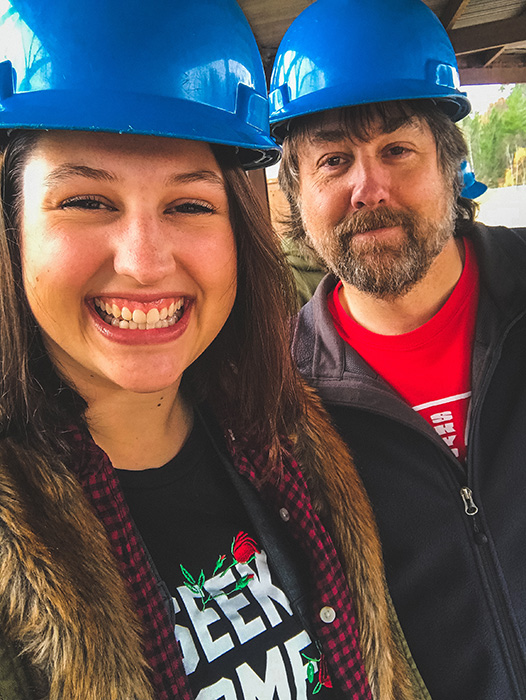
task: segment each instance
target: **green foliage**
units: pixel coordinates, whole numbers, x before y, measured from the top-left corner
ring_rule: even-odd
[[[514,165],[518,151],[526,146],[526,84],[517,84],[513,89],[507,99],[503,98],[493,105],[482,115],[476,114],[472,117],[468,116],[460,123],[469,145],[474,170],[478,179],[491,187],[501,186],[505,183],[516,184],[526,184],[522,182],[515,182],[513,177]]]

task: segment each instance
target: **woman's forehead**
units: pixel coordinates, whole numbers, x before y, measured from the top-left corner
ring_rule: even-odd
[[[58,154],[67,153],[85,154],[87,158],[91,154],[105,153],[109,155],[136,155],[140,157],[161,156],[172,159],[191,157],[198,157],[208,159],[214,159],[211,147],[207,142],[147,135],[76,131],[56,131],[41,132],[36,144],[37,149],[41,152]]]

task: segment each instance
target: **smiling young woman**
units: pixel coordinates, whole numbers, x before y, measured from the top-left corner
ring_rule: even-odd
[[[182,373],[205,350],[223,326],[233,306],[236,287],[236,253],[223,174],[207,143],[155,137],[77,132],[54,132],[40,137],[23,165],[20,221],[23,283],[30,307],[43,333],[45,345],[54,363],[86,399],[93,384],[101,393],[117,387],[138,392],[155,392],[177,387]]]
[[[79,0],[74,7],[62,0],[42,16],[39,0],[29,0],[14,27],[24,38],[32,30],[41,45],[42,70],[20,81],[27,91],[0,94],[4,147],[1,176],[0,297],[0,697],[32,700],[153,700],[263,697],[418,698],[396,629],[391,627],[380,552],[372,514],[349,456],[295,370],[289,352],[289,312],[296,298],[277,240],[242,169],[270,164],[279,154],[268,134],[264,74],[253,36],[234,0],[149,3],[148,13],[127,1]]]

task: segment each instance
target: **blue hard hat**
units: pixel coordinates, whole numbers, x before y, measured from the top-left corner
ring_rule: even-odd
[[[0,87],[0,129],[54,129],[98,131],[166,136],[237,146],[241,161],[246,168],[264,167],[279,159],[279,151],[269,134],[266,82],[257,44],[247,21],[235,0],[67,0],[10,0],[10,6],[0,17]]]
[[[389,101],[427,98],[433,100],[455,122],[469,114],[470,104],[465,94],[459,90],[458,68],[454,51],[446,31],[434,13],[421,0],[318,0],[304,10],[289,27],[278,49],[271,78],[270,93],[270,118],[274,135],[283,136],[283,126],[292,118],[339,107]]]
[[[480,196],[486,192],[488,188],[484,183],[476,180],[475,175],[468,160],[464,160],[461,164],[461,173],[463,185],[463,188],[461,192],[461,196],[470,199],[474,199]]]

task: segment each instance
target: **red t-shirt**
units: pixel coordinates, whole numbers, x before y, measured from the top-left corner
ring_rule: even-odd
[[[465,461],[468,417],[471,394],[471,351],[473,343],[478,299],[478,269],[472,243],[464,238],[466,256],[462,273],[452,293],[440,310],[427,322],[413,331],[399,335],[382,335],[369,331],[359,324],[344,311],[339,299],[340,282],[328,297],[328,307],[339,335],[355,349],[375,371],[387,381],[436,431],[461,461]]]

